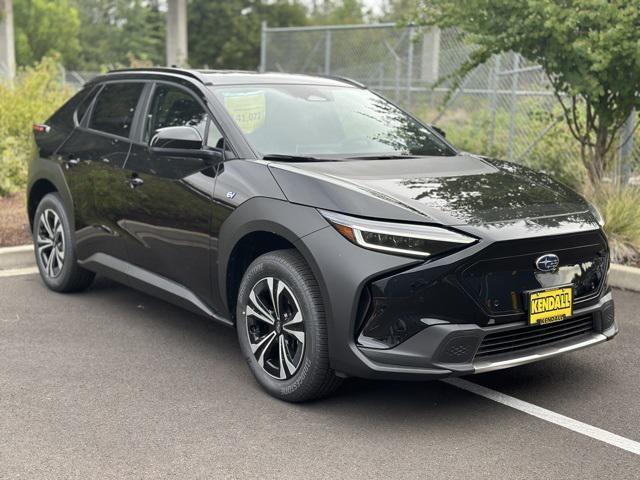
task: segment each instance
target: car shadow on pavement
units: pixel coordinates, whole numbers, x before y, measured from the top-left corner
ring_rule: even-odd
[[[150,337],[161,336],[165,342],[173,343],[172,349],[177,353],[197,350],[198,354],[220,363],[218,374],[225,370],[238,377],[231,380],[251,396],[278,403],[262,391],[251,376],[242,357],[237,343],[235,330],[163,301],[107,279],[100,277],[85,295],[102,299],[102,305],[136,312],[135,316],[127,313],[116,318],[120,321],[147,329]],[[418,411],[447,416],[465,411],[471,402],[478,403],[478,397],[436,380],[428,381],[379,381],[359,379],[347,379],[339,390],[330,398],[295,406],[297,409],[369,416],[374,412],[379,417],[391,421],[402,420],[409,410],[413,414]],[[605,370],[570,355],[559,358],[519,367],[513,369],[466,377],[467,379],[507,393],[511,392],[552,395],[556,392],[566,390],[568,383],[573,391],[587,391]],[[569,374],[572,378],[571,383],[564,380]]]

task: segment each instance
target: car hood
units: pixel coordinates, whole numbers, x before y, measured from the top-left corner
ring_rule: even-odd
[[[354,160],[330,162],[290,163],[271,163],[270,168],[289,201],[361,216],[414,221],[420,216],[423,222],[434,222],[450,226],[495,224],[518,221],[530,221],[541,218],[563,217],[588,211],[588,205],[577,193],[547,176],[520,165],[466,154],[456,156],[382,160]]]

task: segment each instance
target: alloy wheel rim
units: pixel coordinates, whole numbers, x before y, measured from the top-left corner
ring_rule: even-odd
[[[65,239],[61,221],[59,216],[54,210],[46,209],[40,216],[38,224],[37,239],[36,239],[38,255],[47,277],[54,278],[60,275],[64,264],[65,248]]]
[[[272,377],[278,380],[287,380],[293,377],[300,367],[303,359],[305,346],[305,333],[303,316],[296,298],[292,291],[283,281],[273,277],[266,277],[257,282],[251,290],[246,308],[246,329],[252,353],[261,368]]]

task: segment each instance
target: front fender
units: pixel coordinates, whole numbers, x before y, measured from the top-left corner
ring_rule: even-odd
[[[284,200],[261,197],[255,197],[243,203],[232,212],[222,225],[219,233],[217,263],[214,271],[217,271],[217,283],[225,310],[230,313],[227,298],[227,277],[230,258],[234,248],[245,236],[257,232],[266,232],[278,235],[297,247],[314,272],[319,273],[314,258],[304,245],[299,245],[299,240],[305,236],[328,226],[327,222],[315,208],[290,203]]]

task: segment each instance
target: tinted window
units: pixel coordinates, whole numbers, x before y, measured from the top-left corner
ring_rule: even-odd
[[[84,116],[92,102],[98,89],[95,89],[89,93],[84,99],[78,107],[76,111],[76,121],[79,125],[81,123]]]
[[[116,83],[105,85],[98,97],[94,106],[89,127],[93,129],[120,136],[128,137],[138,101],[144,85],[143,83]]]
[[[167,127],[182,126],[191,126],[197,129],[203,139],[206,132],[207,114],[201,105],[194,97],[180,89],[171,86],[163,85],[159,85],[154,91],[153,99],[151,104],[145,136],[145,140],[148,141],[156,130]]]

